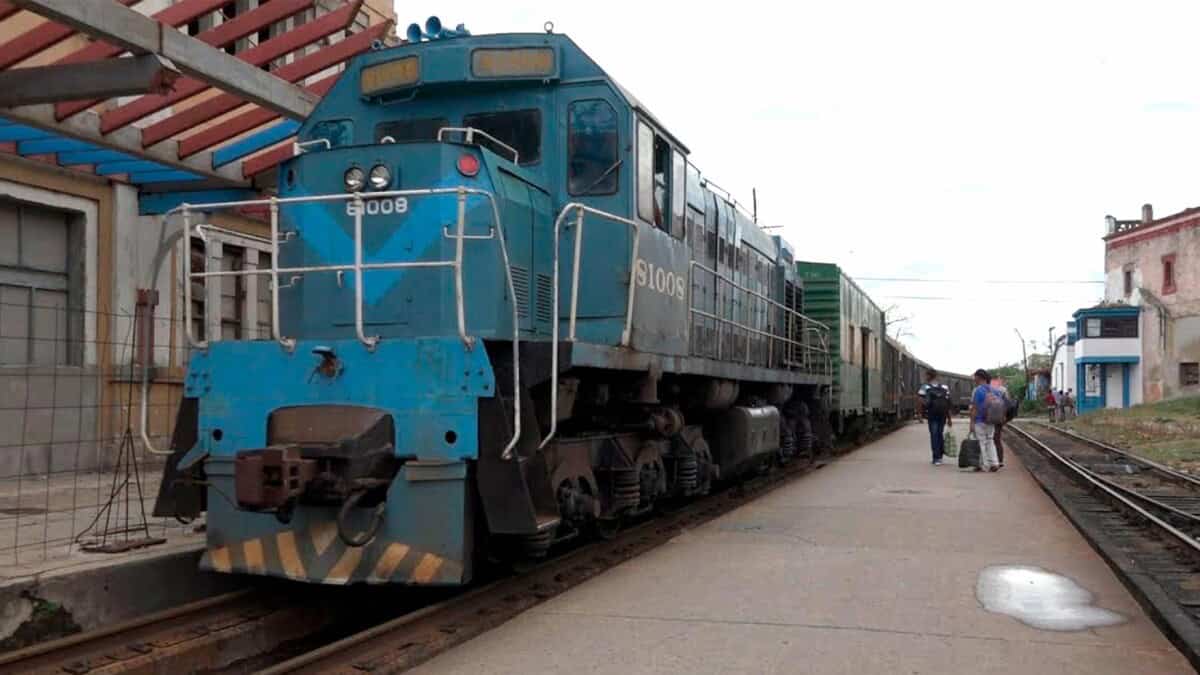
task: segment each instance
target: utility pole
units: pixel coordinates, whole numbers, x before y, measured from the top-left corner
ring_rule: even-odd
[[[1027,400],[1030,382],[1030,373],[1028,363],[1028,358],[1025,341],[1019,330],[1019,329],[1014,328],[1014,330],[1018,336],[1021,343],[1022,351],[1022,364],[1025,375],[1025,392],[1023,393],[1023,397]]]

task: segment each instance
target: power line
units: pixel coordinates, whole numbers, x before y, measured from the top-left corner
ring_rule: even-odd
[[[888,282],[919,282],[942,283],[969,283],[992,284],[1105,284],[1104,280],[985,280],[963,279],[938,279],[907,277],[854,277],[859,281]]]
[[[959,296],[914,296],[892,295],[882,295],[878,297],[884,298],[902,300],[933,301],[946,301],[979,302],[983,303],[992,302],[1042,303],[1047,304],[1063,304],[1078,305],[1080,301],[1067,299],[1017,298],[995,298],[983,296],[979,297]]]

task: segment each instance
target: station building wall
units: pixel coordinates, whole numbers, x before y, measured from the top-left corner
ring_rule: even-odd
[[[1127,221],[1106,237],[1106,302],[1125,303],[1141,307],[1142,379],[1142,396],[1147,403],[1184,395],[1200,395],[1200,208],[1189,209],[1160,219],[1154,219],[1148,204],[1140,221]]]
[[[166,233],[161,217],[140,215],[138,190],[121,176],[101,177],[56,166],[53,156],[26,158],[0,151],[0,478],[103,469],[112,466],[126,429],[131,427],[134,450],[146,459],[137,429],[142,364],[131,348],[139,288],[147,286],[154,260]],[[149,393],[151,439],[160,449],[167,446],[181,392],[188,350],[183,324],[182,254],[211,269],[251,268],[269,263],[266,225],[254,219],[216,214],[207,220],[225,232],[211,237],[207,251],[194,240],[171,249],[155,284],[159,301],[154,320],[154,384]],[[199,336],[266,340],[270,333],[268,288],[253,276],[243,281],[227,279],[195,287],[193,324]],[[234,52],[254,46],[262,37],[274,37],[345,4],[339,0],[317,0],[313,9],[238,42]],[[17,64],[22,67],[50,64],[91,42],[77,34]],[[365,0],[348,32],[395,18],[390,0]],[[258,6],[261,0],[237,0],[180,30],[198,32]],[[36,28],[44,19],[26,11],[0,22],[0,39]],[[215,91],[191,98],[135,123],[142,127],[203,101]],[[175,0],[142,0],[131,7],[147,16],[175,4]],[[345,38],[343,31],[305,49],[309,53]],[[338,72],[340,65],[309,77],[310,81]],[[128,98],[100,104],[104,108],[128,102]]]

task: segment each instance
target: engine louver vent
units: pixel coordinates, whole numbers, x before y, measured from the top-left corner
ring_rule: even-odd
[[[553,296],[552,279],[549,275],[537,274],[536,320],[540,322],[549,322],[552,320],[553,308]]]
[[[529,274],[528,270],[515,266],[511,267],[512,280],[516,297],[518,317],[524,319],[529,317],[529,303],[530,297]]]

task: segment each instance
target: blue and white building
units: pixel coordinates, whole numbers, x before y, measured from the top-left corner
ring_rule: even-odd
[[[1125,408],[1142,403],[1142,342],[1140,334],[1140,307],[1125,305],[1103,305],[1075,311],[1075,334],[1068,333],[1068,342],[1072,348],[1070,355],[1074,363],[1074,387],[1076,394],[1077,406],[1080,413],[1103,408]]]

